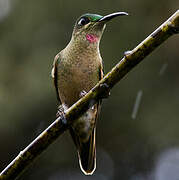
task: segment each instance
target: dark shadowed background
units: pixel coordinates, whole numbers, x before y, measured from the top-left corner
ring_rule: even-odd
[[[122,58],[124,52],[133,48],[177,10],[179,6],[179,0],[152,0],[148,1],[140,0],[117,0],[89,1],[79,0],[75,1],[65,0],[29,0],[0,0],[0,171],[43,130],[55,119],[57,103],[55,91],[52,85],[50,73],[54,56],[69,42],[75,21],[82,14],[88,12],[104,15],[118,11],[127,11],[131,16],[116,18],[107,25],[100,47],[105,66],[106,73]],[[21,175],[20,180],[32,180],[36,179],[51,180],[63,179],[68,180],[84,180],[88,179],[97,180],[175,180],[179,179],[179,41],[178,36],[173,36],[163,44],[134,69],[111,91],[111,95],[108,99],[103,101],[102,112],[97,127],[97,168],[93,176],[89,177],[84,176],[80,170],[75,147],[68,133],[64,134],[53,144]]]

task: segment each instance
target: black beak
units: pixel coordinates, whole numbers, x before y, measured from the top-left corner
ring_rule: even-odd
[[[117,12],[115,13],[114,13],[104,16],[100,19],[99,20],[98,22],[102,22],[106,21],[106,22],[114,18],[115,17],[119,16],[128,15],[128,13],[124,12]]]

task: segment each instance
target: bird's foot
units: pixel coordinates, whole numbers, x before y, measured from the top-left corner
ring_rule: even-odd
[[[88,93],[84,90],[83,89],[80,93],[79,97],[81,98],[87,94]]]
[[[101,84],[100,87],[104,89],[103,92],[104,92],[100,97],[101,99],[106,98],[108,98],[110,95],[110,91],[109,86],[105,83]]]
[[[58,106],[56,116],[57,118],[60,117],[63,124],[66,125],[67,123],[67,121],[65,117],[65,108],[62,104]]]
[[[56,117],[58,118],[60,116],[64,115],[64,109],[63,105],[59,105],[57,109]]]

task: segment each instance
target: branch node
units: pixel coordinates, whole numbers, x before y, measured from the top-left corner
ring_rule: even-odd
[[[132,51],[130,50],[128,50],[124,52],[124,57],[127,58],[127,56],[131,55],[132,53]]]
[[[108,84],[106,83],[102,83],[101,85],[100,83],[100,88],[103,89],[103,92],[100,96],[101,99],[108,98],[110,95],[110,89]]]
[[[179,33],[179,24],[178,26],[171,23],[169,26],[170,27],[173,34],[175,34]]]

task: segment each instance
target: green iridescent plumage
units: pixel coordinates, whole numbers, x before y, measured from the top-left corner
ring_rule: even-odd
[[[83,17],[85,17],[89,18],[91,22],[95,22],[101,19],[103,16],[97,14],[93,14],[87,13],[83,15],[79,18],[79,19]]]

